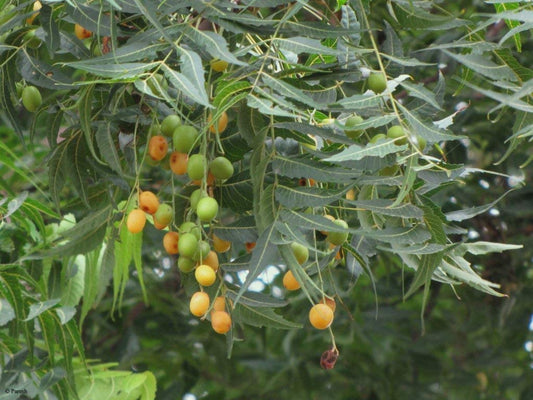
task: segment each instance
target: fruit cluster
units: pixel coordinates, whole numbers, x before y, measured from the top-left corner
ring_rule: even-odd
[[[177,256],[177,266],[182,273],[193,273],[200,289],[190,299],[190,311],[194,316],[205,317],[209,310],[212,326],[215,332],[223,334],[229,332],[232,323],[230,314],[226,309],[226,301],[224,296],[217,297],[212,305],[208,293],[203,290],[216,282],[219,268],[219,254],[230,250],[231,243],[221,239],[215,235],[206,233],[219,212],[219,203],[213,196],[212,186],[218,182],[223,182],[233,176],[234,168],[231,162],[224,156],[218,156],[208,161],[204,145],[198,153],[190,154],[199,146],[200,142],[215,140],[212,136],[222,133],[227,128],[228,116],[223,111],[215,123],[211,115],[207,118],[206,131],[203,136],[195,126],[183,124],[177,115],[169,115],[150,129],[150,136],[147,142],[147,160],[153,165],[160,162],[167,163],[173,174],[182,178],[191,185],[200,186],[190,194],[189,200],[190,212],[188,218],[178,226],[173,222],[174,210],[172,206],[160,202],[157,196],[149,191],[141,191],[138,197],[138,207],[130,211],[126,220],[126,226],[131,233],[136,234],[144,229],[147,219],[147,214],[152,216],[154,228],[167,231],[163,238],[163,246],[168,255]]]

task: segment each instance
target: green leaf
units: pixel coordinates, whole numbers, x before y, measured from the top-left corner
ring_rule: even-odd
[[[209,100],[206,93],[205,88],[199,88],[192,83],[186,75],[183,74],[174,70],[165,64],[160,64],[163,70],[165,75],[171,84],[177,89],[181,91],[185,95],[189,97],[194,101],[202,105],[207,107],[211,107]]]
[[[280,202],[283,205],[289,208],[300,208],[304,206],[309,206],[314,207],[321,206],[325,206],[341,198],[341,197],[347,190],[343,188],[339,189],[326,189],[311,187],[292,187],[281,185],[277,185],[275,193],[276,200]]]
[[[27,317],[23,320],[25,321],[29,321],[37,317],[49,309],[55,306],[60,302],[60,298],[55,298],[57,299],[52,299],[40,302],[35,303],[30,305]]]
[[[348,147],[341,152],[333,156],[324,159],[324,161],[337,162],[341,163],[343,162],[360,160],[366,157],[370,157],[374,156],[379,157],[385,157],[386,155],[403,151],[407,149],[407,145],[401,145],[399,146],[395,144],[395,140],[391,139],[380,139],[375,143],[369,143],[364,147],[354,144]]]
[[[506,65],[499,65],[479,54],[458,54],[445,50],[441,50],[446,54],[468,68],[472,69],[473,71],[496,81],[504,79],[511,81],[516,81],[516,77],[512,70]]]
[[[37,86],[53,90],[72,89],[76,87],[73,83],[72,79],[64,72],[64,70],[46,63],[40,59],[35,58],[24,52],[19,52],[17,60],[18,69],[23,78],[27,81]]]
[[[248,145],[255,148],[263,142],[265,137],[267,127],[268,127],[262,114],[258,112],[255,108],[248,107],[245,102],[242,102],[239,111],[237,121],[237,125],[240,134],[246,141]]]
[[[313,108],[319,108],[320,106],[309,96],[301,89],[297,88],[290,84],[281,80],[275,78],[267,74],[263,74],[262,77],[265,86],[278,92],[280,95],[291,98],[295,100]]]
[[[230,224],[222,226],[215,226],[214,231],[215,235],[225,240],[238,243],[252,242],[256,242],[258,235],[254,216],[244,216],[236,221]]]
[[[266,307],[272,308],[283,307],[289,303],[285,300],[273,297],[263,293],[257,292],[248,291],[243,294],[239,299],[239,304],[251,307],[251,308]],[[228,285],[228,289],[226,292],[226,296],[233,300],[237,299],[238,292],[238,288]]]
[[[4,326],[5,325],[16,317],[15,314],[14,310],[10,304],[6,299],[0,299],[0,327]]]
[[[241,66],[248,65],[238,59],[229,51],[227,42],[224,37],[214,32],[197,29],[189,25],[184,34],[196,45],[201,47],[211,55],[214,59],[220,59],[232,64]]]
[[[273,160],[272,165],[273,170],[278,174],[292,178],[311,178],[320,182],[330,182],[347,183],[354,182],[358,176],[357,173],[350,169],[346,169],[341,167],[331,166],[312,160],[308,156],[294,157],[289,158],[277,155]]]
[[[358,111],[369,108],[378,106],[381,102],[382,95],[365,94],[361,95],[354,95],[344,98],[340,100],[336,103],[329,107],[334,110],[338,108],[347,111]]]
[[[336,50],[325,46],[318,40],[299,36],[288,38],[274,38],[271,43],[276,46],[281,50],[286,50],[298,54],[306,53],[309,54],[336,55],[339,53]]]
[[[121,166],[120,159],[116,148],[117,146],[111,132],[111,126],[109,123],[105,125],[99,123],[95,136],[96,142],[101,155],[103,159],[109,166],[112,170],[116,172],[121,176],[123,176],[123,172]]]
[[[368,200],[346,201],[347,204],[353,204],[354,206],[380,214],[405,218],[414,218],[421,219],[423,215],[423,211],[418,207],[411,204],[400,204],[395,206],[393,200],[381,199],[371,199],[373,200]]]
[[[280,329],[292,329],[301,328],[303,325],[292,322],[285,319],[270,308],[254,308],[239,302],[235,307],[232,312],[233,321],[259,327],[270,327]]]
[[[423,84],[412,84],[406,81],[401,82],[401,84],[404,88],[408,90],[410,96],[418,98],[422,100],[433,107],[438,110],[443,110],[441,106],[438,103],[435,97],[435,93],[425,88]]]
[[[447,220],[449,221],[458,222],[466,220],[474,217],[487,211],[492,208],[508,194],[514,190],[511,190],[506,192],[494,201],[490,203],[481,206],[473,207],[468,209],[460,210],[449,212],[445,214]]]
[[[467,252],[474,255],[483,255],[491,253],[500,253],[504,251],[520,249],[524,247],[523,245],[516,245],[512,244],[498,243],[482,241],[470,243],[462,243],[457,247],[457,251],[462,251]]]
[[[60,36],[58,27],[53,18],[52,11],[52,7],[46,4],[44,4],[40,11],[39,16],[41,23],[41,25],[44,30],[46,34],[45,38],[46,46],[51,56],[59,49],[60,45]]]

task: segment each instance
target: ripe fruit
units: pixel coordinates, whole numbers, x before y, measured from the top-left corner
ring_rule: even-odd
[[[218,256],[216,252],[212,250],[210,250],[202,261],[202,264],[210,266],[215,272],[218,271],[219,267],[219,261]]]
[[[391,138],[392,139],[396,139],[395,142],[396,145],[402,145],[407,143],[407,138],[406,133],[403,128],[399,125],[394,125],[387,130],[387,137]]]
[[[223,253],[229,250],[231,246],[231,242],[229,241],[224,240],[213,234],[212,237],[214,250],[219,253]]]
[[[293,271],[288,271],[284,274],[283,279],[283,286],[288,290],[292,291],[297,290],[301,287],[299,283],[294,276],[292,272]]]
[[[225,71],[229,64],[227,61],[215,59],[213,60],[211,60],[210,65],[211,69],[216,72],[221,72]]]
[[[346,192],[345,198],[348,200],[354,200],[355,198],[355,190],[352,188]]]
[[[217,179],[228,179],[232,176],[234,172],[234,168],[231,162],[225,157],[219,156],[212,160],[209,164],[209,170],[213,175]]]
[[[379,140],[388,137],[384,134],[380,133],[381,134],[377,134],[372,137],[369,142],[371,143],[375,143]]]
[[[214,300],[212,310],[212,312],[217,311],[225,311],[225,305],[226,301],[224,296],[219,296]]]
[[[387,80],[384,74],[380,72],[376,73],[373,73],[369,76],[367,80],[368,88],[377,94],[382,93],[387,87]]]
[[[159,207],[159,201],[156,195],[150,191],[143,191],[139,196],[139,207],[144,211],[150,214],[155,214]]]
[[[161,204],[154,215],[154,223],[156,222],[164,227],[168,226],[172,220],[173,216],[173,209],[170,205],[166,204]]]
[[[207,197],[202,197],[198,202],[196,209],[196,213],[201,221],[208,222],[215,218],[218,212],[218,207],[219,209],[218,203],[215,198]]]
[[[209,245],[206,241],[200,240],[199,239],[195,252],[192,257],[193,260],[198,262],[199,261],[200,261],[207,256],[210,250],[210,246]]]
[[[333,222],[335,219],[335,217],[331,215],[327,214],[323,216]],[[326,231],[320,231],[321,234],[322,232],[322,234],[327,236],[328,234],[328,232]]]
[[[175,151],[171,153],[170,158],[170,168],[174,174],[179,175],[184,175],[187,171],[188,162],[189,156],[185,153],[180,153]]]
[[[173,133],[173,146],[175,151],[182,153],[189,153],[193,148],[198,137],[198,132],[196,128],[192,126],[186,125],[180,125],[176,127]]]
[[[92,36],[92,32],[86,29],[80,25],[76,23],[74,28],[74,32],[77,38],[81,40],[86,39]]]
[[[22,103],[25,108],[30,112],[34,112],[41,106],[42,102],[42,97],[39,90],[34,86],[28,86],[23,89],[22,94]]]
[[[308,259],[309,257],[309,252],[308,248],[296,242],[292,242],[294,243],[291,243],[291,249],[297,260],[300,265],[304,264]]]
[[[170,115],[166,117],[165,117],[161,123],[161,133],[166,136],[168,137],[172,137],[175,130],[181,123],[181,119],[176,115]]]
[[[35,19],[39,14],[40,13],[36,11],[39,11],[42,7],[42,3],[39,1],[35,1],[33,4],[32,10],[35,12],[26,20],[27,24],[31,25]]]
[[[192,258],[198,246],[198,240],[196,236],[191,233],[186,233],[181,235],[180,235],[178,243],[178,248],[180,255],[185,257]]]
[[[309,314],[309,318],[311,325],[317,329],[324,329],[328,328],[331,324],[333,320],[334,316],[333,310],[327,305],[322,303],[320,303],[313,306],[310,310]]]
[[[208,293],[202,292],[197,292],[192,295],[190,302],[189,307],[191,314],[192,314],[198,317],[202,316],[206,313],[209,308],[209,304],[210,302]]]
[[[191,259],[180,255],[180,256],[177,263],[179,270],[184,273],[189,273],[193,271],[196,266],[196,263]]]
[[[163,240],[163,245],[167,253],[172,255],[177,254],[179,253],[178,248],[179,235],[177,232],[169,231],[164,235]]]
[[[149,141],[148,148],[148,153],[151,158],[155,161],[159,161],[163,159],[166,155],[168,151],[168,143],[165,137],[160,135],[156,135],[151,137]]]
[[[360,116],[355,115],[348,118],[345,123],[345,134],[352,139],[356,139],[360,137],[362,135],[363,131],[364,130],[358,130],[348,129],[359,124],[363,122],[365,120]]]
[[[203,154],[195,154],[190,156],[187,167],[187,173],[192,180],[199,180],[203,178],[205,174],[205,168],[206,160]]]
[[[145,225],[146,221],[146,215],[142,210],[138,209],[133,209],[129,214],[127,218],[126,225],[127,223],[127,229],[132,233],[138,233],[142,231]]]
[[[215,272],[210,266],[206,265],[201,265],[196,268],[195,273],[195,278],[200,285],[205,286],[210,286],[215,282],[216,278],[216,274]]]
[[[214,331],[220,334],[224,334],[228,332],[231,328],[231,318],[229,314],[225,311],[215,311],[211,313],[211,321],[212,327]]]
[[[255,247],[256,246],[256,242],[247,242],[246,241],[245,246],[247,253],[253,252],[252,251]]]
[[[216,134],[220,134],[227,128],[228,122],[228,117],[226,112],[224,110],[216,122],[216,125],[212,123],[212,119],[213,117],[212,113],[209,114],[207,122],[208,122],[210,132]]]
[[[330,307],[333,312],[335,312],[336,307],[336,303],[334,299],[333,298],[325,297],[324,299],[324,303],[329,307]]]
[[[328,232],[327,238],[328,242],[329,242],[335,245],[339,245],[343,244],[346,240],[348,236],[348,232],[340,232],[330,231],[332,232]],[[333,221],[333,223],[343,228],[348,228],[348,224],[343,220],[341,219],[337,219]]]

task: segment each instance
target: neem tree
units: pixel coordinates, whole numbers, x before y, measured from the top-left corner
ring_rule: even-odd
[[[229,355],[243,325],[294,330],[304,323],[283,318],[287,291],[301,290],[307,300],[311,326],[329,331],[330,349],[323,354],[322,366],[332,369],[337,357],[334,314],[339,286],[350,287],[361,273],[373,277],[372,259],[377,253],[389,253],[412,270],[405,298],[422,288],[425,305],[432,279],[452,286],[463,284],[499,297],[498,285],[481,278],[469,263],[468,256],[519,248],[511,244],[470,241],[459,223],[489,210],[498,199],[464,210],[445,211],[440,193],[469,175],[488,173],[447,161],[455,143],[466,137],[454,131],[454,120],[468,104],[456,108],[451,95],[468,89],[494,100],[491,118],[510,112],[514,119],[510,151],[531,135],[533,72],[520,62],[521,32],[532,27],[528,2],[491,1],[484,14],[473,17],[433,1],[340,1],[292,2],[273,0],[239,1],[48,1],[24,2],[4,0],[0,2],[1,116],[27,148],[46,161],[47,181],[37,181],[5,143],[0,143],[6,168],[37,194],[16,193],[5,179],[0,183],[8,197],[1,203],[2,229],[10,235],[2,242],[0,344],[5,354],[18,354],[14,362],[30,359],[35,373],[28,388],[34,396],[52,390],[63,399],[76,393],[95,398],[108,384],[109,374],[87,379],[89,373],[107,370],[108,365],[88,364],[80,334],[89,311],[98,306],[112,285],[112,314],[122,308],[127,281],[138,278],[146,303],[150,298],[143,279],[143,231],[161,229],[159,246],[179,269],[192,314],[210,322],[215,332],[226,335]],[[155,378],[151,373],[114,375],[116,390],[128,399],[155,397]],[[271,265],[280,266],[283,279],[259,293],[248,288]],[[499,42],[486,41],[483,32],[503,18],[509,29]],[[351,282],[338,281],[339,269],[351,273]]]

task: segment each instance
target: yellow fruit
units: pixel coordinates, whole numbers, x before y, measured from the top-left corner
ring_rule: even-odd
[[[220,134],[226,130],[228,123],[228,116],[226,112],[224,111],[216,122],[216,126],[212,123],[212,119],[213,117],[211,113],[209,114],[207,122],[208,122],[209,130],[212,133],[216,134]]]
[[[288,271],[284,274],[283,279],[283,286],[288,290],[292,291],[297,290],[301,287],[299,283],[294,276],[292,272],[293,271]]]
[[[40,13],[35,11],[39,11],[42,7],[42,5],[40,1],[35,1],[33,4],[32,10],[36,13],[33,14],[26,20],[27,24],[31,25],[35,19],[39,14]]]
[[[210,62],[210,66],[213,71],[217,72],[221,72],[225,71],[229,64],[227,61],[215,59]]]
[[[142,231],[145,225],[146,221],[146,215],[142,210],[138,209],[133,209],[129,214],[127,218],[126,225],[127,223],[127,229],[132,233],[138,233]]]
[[[159,201],[156,195],[150,191],[143,191],[139,196],[139,207],[144,211],[150,214],[152,214],[156,213],[158,208],[159,208]]]
[[[215,311],[225,311],[225,307],[226,301],[224,296],[219,296],[215,299],[212,310]]]
[[[215,311],[211,313],[211,321],[212,327],[214,331],[220,334],[224,334],[228,332],[231,328],[231,318],[229,314],[225,311]]]
[[[200,317],[204,315],[207,311],[209,307],[210,300],[208,294],[204,292],[195,292],[191,298],[189,306],[190,312],[194,315]]]
[[[211,286],[216,280],[216,274],[214,270],[210,266],[201,264],[203,265],[198,266],[195,271],[195,277],[198,283],[203,286]]]
[[[333,310],[327,305],[323,303],[320,303],[313,306],[310,310],[309,314],[309,318],[311,325],[317,329],[324,329],[328,328],[331,324],[333,320],[334,316]]]

